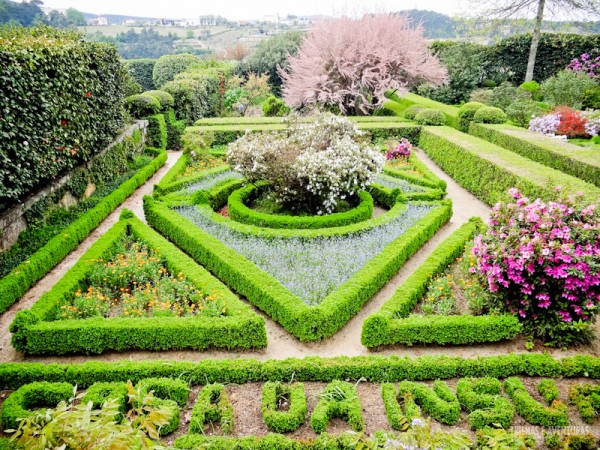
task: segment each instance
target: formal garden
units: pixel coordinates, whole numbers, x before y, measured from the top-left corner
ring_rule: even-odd
[[[113,45],[84,41],[79,33],[45,27],[0,29],[0,141],[0,217],[2,244],[0,255],[0,394],[1,448],[51,449],[58,448],[294,449],[597,449],[600,445],[600,352],[596,317],[600,302],[600,113],[596,36],[577,38],[579,54],[535,82],[483,79],[467,98],[451,99],[456,79],[445,48],[435,50],[402,15],[341,19],[316,26],[278,74],[280,87],[265,73],[240,74],[230,62],[180,55],[121,63]]]

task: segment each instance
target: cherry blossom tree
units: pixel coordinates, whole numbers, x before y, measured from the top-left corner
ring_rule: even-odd
[[[280,69],[279,73],[284,81],[282,92],[287,104],[299,107],[308,104],[323,104],[338,107],[343,114],[369,113],[384,101],[383,93],[388,89],[405,90],[424,81],[437,86],[446,80],[447,72],[436,57],[429,52],[421,24],[413,26],[406,16],[392,14],[364,15],[361,19],[342,18],[321,21],[307,34],[296,57],[291,57],[289,66],[286,70]]]

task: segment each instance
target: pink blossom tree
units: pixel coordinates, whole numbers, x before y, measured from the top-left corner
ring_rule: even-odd
[[[414,27],[408,18],[402,15],[381,14],[377,15],[366,15],[360,19],[343,18],[319,21],[303,41],[297,56],[291,57],[289,66],[286,70],[278,69],[284,82],[282,92],[287,104],[297,106],[319,103],[338,107],[343,114],[368,113],[382,104],[386,89],[395,89],[401,91],[423,82],[438,86],[446,80],[447,72],[437,58],[430,53],[420,24]]]

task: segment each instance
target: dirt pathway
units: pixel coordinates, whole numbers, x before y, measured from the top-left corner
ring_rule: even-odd
[[[487,219],[490,208],[458,185],[422,152],[417,150],[418,157],[438,176],[447,182],[448,197],[453,201],[454,214],[451,220],[401,268],[399,272],[368,302],[362,310],[331,338],[319,343],[303,343],[294,338],[283,328],[259,311],[265,318],[269,345],[264,350],[239,352],[217,351],[198,352],[192,351],[141,352],[110,353],[96,356],[40,357],[25,357],[11,348],[8,327],[17,311],[28,307],[75,263],[94,241],[118,219],[119,210],[110,215],[86,241],[26,294],[24,298],[0,318],[1,342],[0,361],[84,362],[89,360],[104,361],[165,359],[192,360],[252,357],[261,360],[312,356],[333,357],[338,356],[387,355],[417,356],[442,354],[470,358],[480,356],[503,354],[514,352],[525,352],[524,340],[515,340],[499,344],[463,346],[422,346],[389,348],[373,353],[361,345],[360,339],[362,324],[367,317],[378,310],[395,291],[422,263],[441,242],[471,217],[476,216]],[[152,185],[158,181],[179,157],[179,153],[170,153],[168,162],[149,182],[128,199],[123,206],[133,210],[139,217],[143,218],[142,197],[152,191]],[[565,352],[558,350],[544,349],[556,357],[580,354],[582,349]],[[585,349],[587,353],[600,354],[600,348],[597,344]]]

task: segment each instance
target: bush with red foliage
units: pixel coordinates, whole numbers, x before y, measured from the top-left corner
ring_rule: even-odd
[[[555,109],[554,112],[560,115],[560,123],[556,132],[556,134],[566,136],[569,138],[586,138],[590,137],[587,131],[586,126],[588,119],[574,109],[564,106],[560,106]]]

